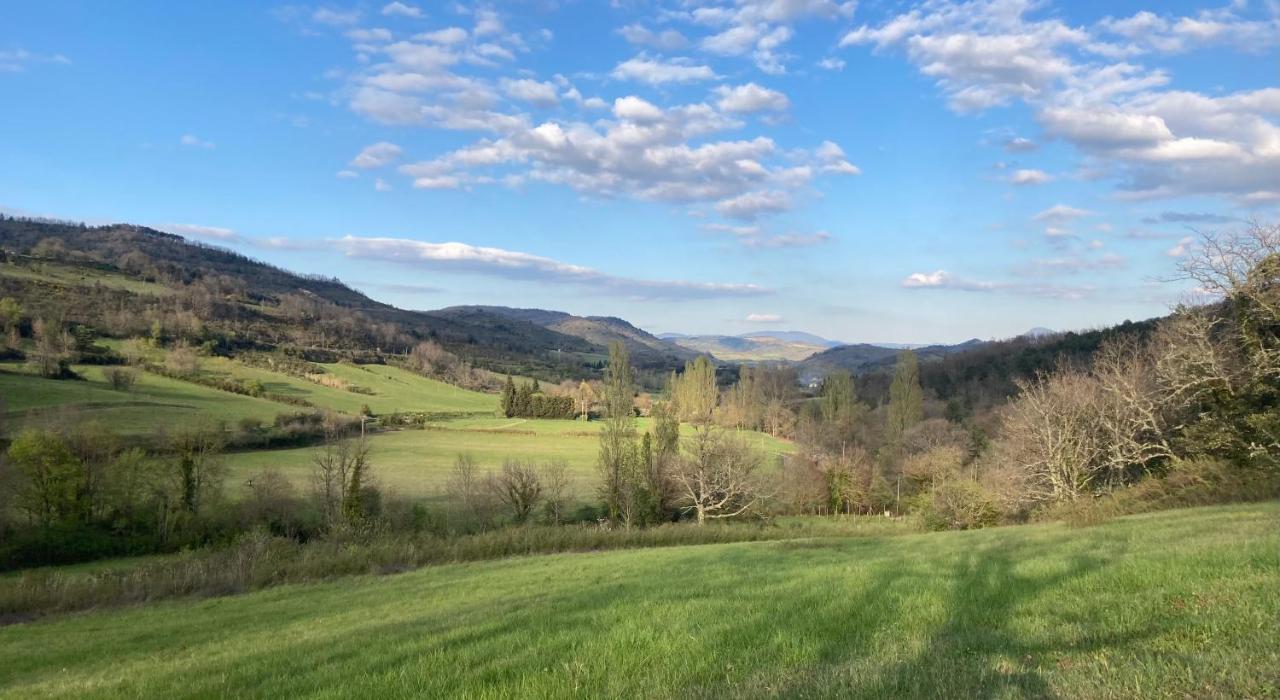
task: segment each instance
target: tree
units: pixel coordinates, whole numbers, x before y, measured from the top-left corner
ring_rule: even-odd
[[[33,520],[45,527],[60,522],[83,519],[86,509],[82,503],[82,465],[62,438],[52,431],[25,430],[16,437],[7,452],[8,459],[19,479],[16,489],[16,505]]]
[[[831,373],[823,380],[821,393],[822,399],[821,406],[823,418],[829,422],[845,421],[853,412],[856,400],[853,376],[848,371],[839,370]]]
[[[623,344],[616,342],[609,347],[609,363],[605,371],[604,396],[606,420],[601,432],[598,464],[601,475],[601,492],[609,520],[630,523],[633,510],[638,454],[633,416],[633,375],[628,352]]]
[[[511,375],[507,375],[501,394],[500,409],[505,417],[510,418],[515,416],[516,387]]]
[[[359,520],[364,516],[362,490],[365,486],[369,447],[364,437],[353,438],[344,434],[342,430],[335,428],[327,430],[325,444],[313,454],[312,461],[313,488],[327,525],[332,526],[343,520]]]
[[[673,377],[671,389],[672,399],[681,420],[696,425],[706,425],[710,423],[717,404],[718,396],[714,364],[705,356],[699,356],[694,360],[686,363],[684,373]]]
[[[220,494],[225,473],[225,467],[221,460],[221,453],[224,445],[223,432],[220,426],[205,425],[178,432],[169,441],[170,450],[173,455],[171,475],[177,489],[181,509],[191,514],[198,514],[207,500]]]
[[[514,521],[519,524],[525,523],[542,497],[542,486],[538,470],[534,465],[514,460],[506,460],[500,472],[489,477],[490,488],[500,502],[506,506]]]
[[[29,355],[29,361],[34,368],[42,377],[56,379],[68,376],[69,372],[69,358],[63,346],[59,333],[47,322],[42,319],[37,319],[33,324],[33,334],[35,342],[34,350]]]
[[[7,338],[16,327],[17,327],[22,317],[22,311],[21,307],[17,301],[10,297],[0,298],[0,328]]]
[[[493,493],[488,487],[487,480],[480,473],[473,458],[466,454],[458,454],[455,460],[453,468],[445,485],[445,491],[459,516],[458,521],[464,530],[474,527],[486,527],[492,518],[493,505]]]
[[[590,383],[584,380],[578,384],[575,398],[576,402],[576,410],[583,421],[588,420],[591,407],[595,400],[595,394]]]
[[[548,522],[554,525],[559,525],[563,520],[571,498],[571,480],[565,463],[561,461],[545,463],[540,470],[540,480],[543,490],[543,499],[544,509]]]
[[[715,428],[699,429],[687,442],[685,454],[675,461],[672,478],[677,487],[678,499],[686,513],[694,513],[697,525],[704,525],[707,520],[729,518],[745,514],[763,499],[756,473],[761,465],[760,456],[735,434]]]
[[[919,379],[918,359],[914,352],[907,350],[899,354],[890,390],[890,399],[887,430],[889,443],[894,449],[900,447],[902,438],[906,430],[923,419],[923,394]]]

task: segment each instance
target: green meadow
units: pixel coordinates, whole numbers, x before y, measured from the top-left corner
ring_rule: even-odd
[[[596,483],[600,422],[493,418],[464,418],[430,424],[426,429],[396,431],[377,435],[370,439],[370,457],[373,477],[381,488],[403,496],[418,497],[440,495],[459,454],[470,455],[481,469],[498,469],[506,459],[530,460],[540,463],[556,461],[564,463],[572,480],[571,490],[582,497],[592,492]],[[252,475],[268,468],[278,470],[299,488],[309,485],[316,447],[227,454],[225,459],[229,469],[229,486],[242,484]],[[792,444],[762,433],[748,433],[747,439],[760,448],[769,464],[776,464],[778,456],[792,450]],[[648,419],[637,419],[637,429],[643,431],[649,427]]]
[[[868,538],[826,538],[538,556],[435,567],[398,575],[356,577],[323,584],[281,586],[235,597],[169,602],[48,619],[0,629],[0,694],[6,697],[700,697],[1275,697],[1278,692],[1280,595],[1280,505],[1268,504],[1180,510],[1125,518],[1082,530],[1055,524]]]

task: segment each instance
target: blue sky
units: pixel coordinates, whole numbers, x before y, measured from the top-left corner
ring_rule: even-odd
[[[1075,329],[1159,315],[1189,291],[1161,281],[1194,245],[1193,229],[1236,226],[1248,218],[1275,219],[1280,194],[1280,4],[1266,3],[946,1],[724,0],[529,1],[488,4],[417,2],[312,4],[218,3],[10,3],[0,13],[0,205],[8,212],[146,224],[238,250],[297,271],[337,276],[375,297],[411,309],[470,303],[534,306],[626,318],[650,330],[703,333],[795,328],[849,341],[927,342],[1010,336],[1033,326]]]

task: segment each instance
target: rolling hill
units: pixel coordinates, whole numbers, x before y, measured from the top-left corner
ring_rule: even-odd
[[[222,248],[191,242],[178,236],[135,225],[121,224],[91,227],[76,223],[0,217],[0,296],[14,297],[34,316],[57,318],[111,333],[112,319],[134,320],[181,316],[181,309],[199,303],[202,330],[229,349],[267,349],[285,345],[332,358],[376,348],[402,353],[418,341],[430,339],[483,368],[502,372],[550,376],[594,376],[610,341],[622,340],[641,355],[641,367],[673,369],[694,355],[615,318],[575,318],[555,311],[519,313],[497,307],[459,307],[431,312],[404,310],[372,299],[336,279],[291,272]]]
[[[690,335],[674,333],[663,334],[659,337],[681,347],[700,353],[709,354],[721,360],[731,362],[774,362],[779,361],[796,362],[829,348],[840,345],[838,341],[832,341],[813,334],[799,331],[759,331],[738,335]]]
[[[621,342],[627,347],[635,364],[641,367],[669,367],[694,358],[701,353],[653,335],[620,318],[600,316],[581,317],[558,311],[490,306],[456,306],[430,312],[434,315],[449,318],[465,318],[477,313],[498,316],[532,324],[557,333],[577,338],[602,348],[614,342]]]

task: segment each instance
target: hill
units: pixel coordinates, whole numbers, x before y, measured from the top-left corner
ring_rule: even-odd
[[[672,367],[696,357],[699,353],[653,335],[620,318],[601,316],[580,317],[563,312],[538,309],[526,309],[495,306],[454,306],[430,313],[448,318],[466,318],[475,313],[489,314],[534,324],[557,333],[578,338],[603,349],[613,342],[621,342],[627,347],[635,364],[643,368],[661,368]]]
[[[363,576],[322,584],[284,586],[228,598],[166,602],[0,627],[0,694],[9,697],[85,696],[604,697],[1271,697],[1280,661],[1272,632],[1280,614],[1277,506],[1272,503],[1175,511],[1126,518],[1086,529],[1053,524],[948,533],[870,538],[828,538],[537,556],[441,566],[404,574]],[[15,588],[20,577],[0,578],[0,592]]]
[[[887,367],[892,367],[897,357],[905,348],[866,344],[854,344],[835,347],[813,355],[805,359],[800,365],[801,377],[807,381],[816,380],[835,370],[845,370],[857,375]],[[975,339],[955,345],[930,345],[911,348],[923,364],[956,353],[963,352],[982,346],[985,342]]]
[[[739,336],[712,335],[668,337],[673,343],[694,352],[708,354],[727,362],[754,362],[799,361],[830,346],[798,339],[791,339],[769,335],[757,334]]]
[[[553,376],[595,376],[609,340],[624,339],[634,347],[646,348],[645,365],[661,369],[678,367],[688,355],[618,319],[558,318],[551,324],[543,316],[514,314],[481,307],[465,307],[435,312],[406,311],[371,299],[334,278],[293,273],[221,248],[190,242],[178,236],[135,225],[86,226],[81,224],[0,217],[0,296],[14,296],[32,316],[63,319],[72,324],[87,326],[107,335],[144,334],[149,323],[188,325],[198,321],[202,335],[226,352],[288,346],[319,360],[383,353],[404,353],[418,341],[430,339],[481,367],[507,373]]]

